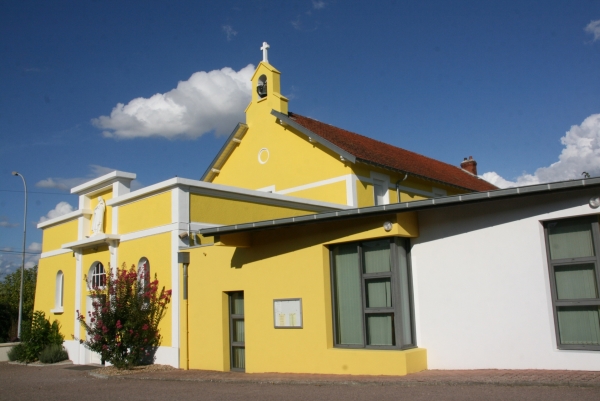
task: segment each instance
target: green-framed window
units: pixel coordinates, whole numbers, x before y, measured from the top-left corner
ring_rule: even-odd
[[[600,277],[598,258],[600,233],[598,223],[598,217],[593,217],[553,221],[545,223],[545,234],[557,343],[559,349],[569,349],[600,350],[600,293],[599,289]]]
[[[330,248],[334,326],[334,343],[336,347],[392,349],[402,349],[415,347],[413,304],[410,261],[409,260],[409,240],[402,238],[388,238],[383,239],[336,245]]]

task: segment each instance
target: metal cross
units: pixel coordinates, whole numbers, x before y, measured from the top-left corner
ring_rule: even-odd
[[[263,52],[263,62],[268,62],[268,50],[270,47],[267,42],[263,42],[263,46],[260,48]]]

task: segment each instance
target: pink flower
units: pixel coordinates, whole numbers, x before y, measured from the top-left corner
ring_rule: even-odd
[[[116,325],[117,329],[121,329],[123,327],[119,319],[116,323]]]
[[[142,326],[142,330],[148,330],[149,326],[146,324],[145,324]]]

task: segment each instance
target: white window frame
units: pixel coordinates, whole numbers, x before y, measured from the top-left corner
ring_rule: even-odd
[[[55,286],[55,301],[54,308],[50,312],[54,314],[62,314],[64,311],[64,307],[63,303],[64,299],[64,274],[61,269],[56,273]]]
[[[93,289],[93,284],[96,277],[102,277],[103,274],[104,276],[104,285],[100,285],[97,287],[102,288],[104,288],[106,284],[106,270],[101,262],[97,261],[95,261],[91,266],[88,273],[88,287],[90,290]],[[99,266],[102,270],[103,271],[101,273],[96,270]]]
[[[373,187],[374,205],[379,205],[377,202],[377,198],[375,189],[375,185],[382,185],[384,193],[383,196],[383,201],[382,205],[390,204],[389,193],[390,181],[390,177],[386,175],[374,172],[370,172],[370,176]]]
[[[150,265],[148,257],[143,257],[139,259],[137,267],[137,272],[138,282],[143,282],[142,290],[145,291],[149,285],[151,280]],[[143,268],[144,262],[146,265],[145,272]]]

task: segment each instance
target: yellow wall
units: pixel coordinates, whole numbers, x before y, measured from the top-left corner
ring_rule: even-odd
[[[364,182],[359,180],[356,181],[358,208],[359,207],[366,207],[374,205],[374,192],[373,185]]]
[[[93,212],[98,203],[98,197],[102,196],[105,202],[105,203],[113,197],[112,185],[109,188],[93,195],[90,199],[90,208]],[[112,233],[112,207],[107,205],[106,205],[103,225],[104,233]],[[84,235],[90,235],[91,231],[88,233],[84,233]],[[88,218],[92,219],[93,215]],[[91,223],[90,225],[90,231],[91,229]]]
[[[62,244],[75,241],[78,239],[78,221],[76,219],[60,224],[59,224],[43,229],[42,252],[47,252],[53,250],[61,249]]]
[[[118,251],[118,263],[120,268],[124,262],[128,270],[134,264],[137,270],[138,261],[144,256],[148,259],[150,266],[150,273],[153,280],[155,276],[159,281],[159,288],[172,289],[171,278],[171,233],[164,233],[145,237],[120,243]],[[172,340],[171,325],[172,305],[169,305],[165,316],[159,325],[160,333],[162,337],[161,346],[171,346]]]
[[[346,181],[341,181],[312,188],[288,193],[285,195],[296,197],[304,198],[326,202],[341,204],[347,204],[346,185]]]
[[[171,223],[172,218],[171,209],[171,192],[168,191],[120,206],[118,210],[119,234],[122,234],[147,229]]]
[[[193,222],[198,222],[227,225],[281,218],[311,214],[316,213],[312,211],[268,205],[236,200],[227,199],[195,194],[190,194],[190,220]]]
[[[71,335],[75,334],[74,330],[75,302],[76,262],[71,252],[59,255],[40,259],[38,266],[38,270],[34,310],[39,310],[44,312],[50,321],[57,320],[61,326],[61,331],[67,340],[71,340]],[[50,310],[55,308],[56,275],[58,271],[62,271],[64,279],[63,302],[63,314],[58,314],[51,313]]]
[[[401,375],[426,369],[426,353],[425,349],[400,350],[354,350],[334,348],[331,303],[329,253],[324,243],[377,237],[390,234],[382,229],[383,221],[400,219],[406,227],[395,227],[393,233],[414,231],[416,224],[416,216],[403,217],[392,215],[341,222],[334,222],[254,233],[251,248],[235,248],[216,246],[192,249],[189,273],[189,345],[190,369],[229,370],[229,334],[226,292],[245,291],[246,372],[283,372],[385,375]],[[273,299],[302,297],[303,329],[275,329],[273,322]],[[181,341],[186,342],[185,332]]]

